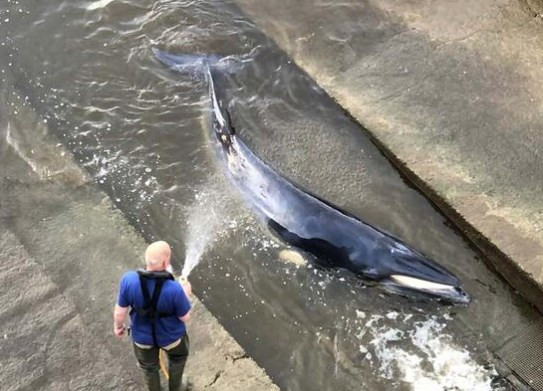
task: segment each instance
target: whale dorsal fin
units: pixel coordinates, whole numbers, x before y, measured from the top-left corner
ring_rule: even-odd
[[[231,135],[235,135],[236,133],[235,126],[234,128],[230,114],[230,113],[227,108],[223,108],[224,112],[225,112],[226,116],[227,125],[231,132]]]

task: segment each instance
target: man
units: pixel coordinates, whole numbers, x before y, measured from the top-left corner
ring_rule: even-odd
[[[187,280],[182,287],[167,270],[171,270],[170,260],[171,256],[170,246],[166,242],[160,241],[148,246],[145,253],[146,270],[130,271],[125,273],[121,279],[117,303],[114,310],[114,334],[121,339],[125,332],[125,320],[129,306],[132,328],[132,336],[135,353],[139,366],[143,371],[145,381],[149,391],[160,391],[159,360],[160,349],[164,349],[168,357],[169,377],[169,391],[181,391],[182,375],[189,351],[189,341],[186,332],[185,323],[189,318],[190,305],[187,295],[191,295],[191,287]]]

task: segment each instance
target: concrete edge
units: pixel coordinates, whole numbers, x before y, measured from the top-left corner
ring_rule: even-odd
[[[344,112],[354,123],[358,124],[362,131],[366,133],[374,144],[386,158],[398,171],[402,178],[411,185],[433,204],[436,209],[448,219],[463,236],[482,256],[482,260],[493,269],[530,303],[543,313],[543,285],[534,280],[531,275],[496,245],[473,225],[441,194],[411,169],[408,164],[395,155],[377,136],[364,126],[344,107],[334,97],[329,95]]]

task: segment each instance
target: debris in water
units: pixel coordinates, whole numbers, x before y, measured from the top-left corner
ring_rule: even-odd
[[[303,257],[300,253],[292,250],[281,250],[279,253],[279,257],[281,261],[292,263],[296,265],[303,266],[307,264],[306,260]]]

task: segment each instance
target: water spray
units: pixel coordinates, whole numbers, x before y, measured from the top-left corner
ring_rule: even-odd
[[[189,275],[198,264],[208,246],[213,240],[223,224],[224,218],[219,217],[215,212],[213,205],[221,202],[222,194],[217,191],[207,191],[196,194],[195,198],[196,202],[190,207],[187,220],[188,228],[185,237],[186,248],[185,259],[181,273],[180,280],[187,280]]]

